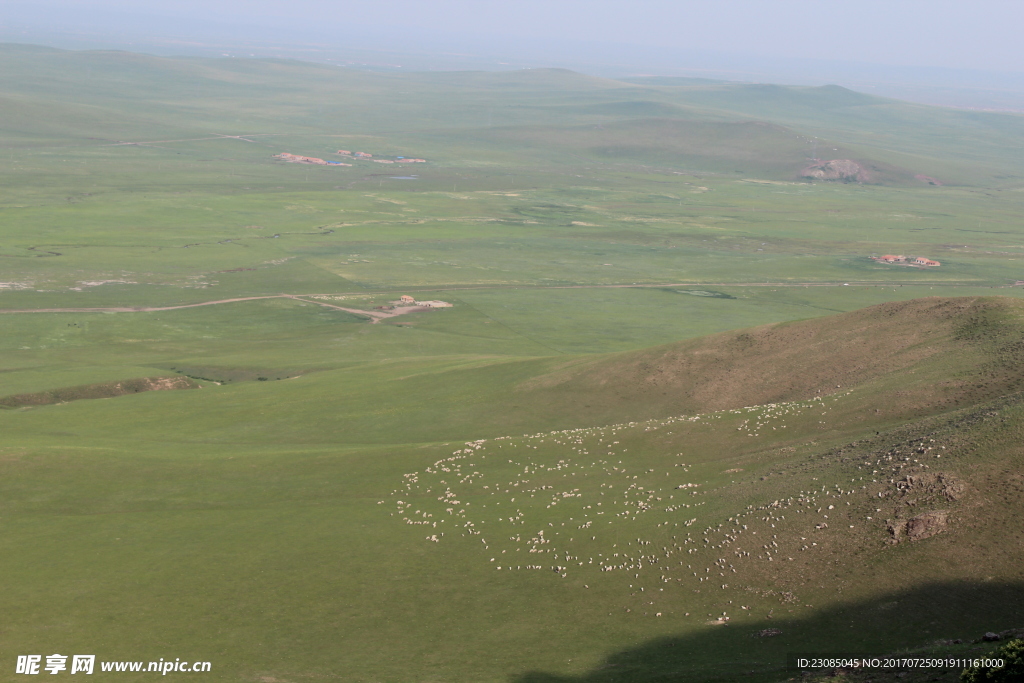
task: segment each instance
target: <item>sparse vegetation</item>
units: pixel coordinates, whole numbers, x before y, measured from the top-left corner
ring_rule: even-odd
[[[962,683],[1008,683],[1024,679],[1024,640],[1016,639],[1008,642],[989,654],[989,658],[999,660],[999,664],[994,666],[976,666],[966,669],[961,676]]]

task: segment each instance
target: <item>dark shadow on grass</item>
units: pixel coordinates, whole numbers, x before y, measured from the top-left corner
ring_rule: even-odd
[[[777,618],[719,626],[708,625],[696,635],[662,638],[610,655],[600,666],[580,676],[568,676],[532,671],[511,680],[515,683],[653,683],[673,681],[715,682],[720,681],[772,681],[801,680],[801,673],[786,669],[787,653],[862,653],[891,654],[903,650],[926,647],[944,639],[962,638],[966,643],[955,648],[965,656],[985,632],[1024,627],[1024,583],[974,582],[931,583],[916,589],[887,594],[877,599],[822,610],[807,618],[790,618],[784,605],[774,610]],[[762,638],[759,631],[778,628],[781,634]],[[943,680],[959,674],[950,672]]]

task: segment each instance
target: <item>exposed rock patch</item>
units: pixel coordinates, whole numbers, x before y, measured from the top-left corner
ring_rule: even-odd
[[[807,167],[800,173],[800,177],[829,181],[852,182],[867,182],[871,179],[867,171],[858,163],[847,159],[837,159],[839,160],[820,161]]]
[[[947,523],[948,511],[934,511],[922,514],[908,520],[905,525],[905,531],[907,539],[912,541],[921,540],[932,536],[944,531],[947,527]]]
[[[916,541],[931,537],[947,529],[948,511],[944,510],[940,510],[920,514],[908,520],[898,519],[888,524],[887,528],[892,537],[889,543],[899,543],[904,540]]]
[[[896,483],[896,489],[906,495],[913,494],[916,498],[941,496],[951,502],[956,501],[963,497],[966,489],[965,484],[955,476],[944,472],[915,472],[908,475]],[[912,443],[910,453],[923,454],[932,449],[917,443]],[[900,452],[896,449],[889,450],[889,455],[894,455]]]

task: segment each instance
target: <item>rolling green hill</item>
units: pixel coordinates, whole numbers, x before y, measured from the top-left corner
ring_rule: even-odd
[[[833,85],[819,88],[702,82],[666,86],[664,79],[636,79],[626,82],[595,78],[560,69],[534,69],[519,72],[402,74],[367,73],[287,60],[216,60],[163,58],[120,52],[75,52],[8,44],[0,48],[0,88],[22,112],[4,126],[9,145],[20,139],[40,141],[39,135],[74,140],[144,137],[160,129],[159,138],[230,129],[276,133],[307,134],[342,125],[348,134],[393,135],[449,129],[464,132],[496,126],[536,126],[539,140],[552,125],[614,123],[642,117],[663,128],[673,120],[736,123],[733,127],[657,129],[647,133],[669,143],[654,153],[641,144],[630,157],[645,163],[676,165],[684,169],[695,160],[686,156],[672,164],[673,145],[685,145],[688,137],[704,138],[708,147],[720,147],[723,165],[712,163],[704,170],[729,173],[738,146],[764,159],[754,172],[795,178],[809,156],[856,145],[856,157],[865,163],[890,164],[911,170],[900,178],[908,183],[914,174],[945,175],[950,183],[975,184],[1001,176],[1018,180],[1023,176],[1019,158],[1011,151],[1024,134],[1019,115],[961,112],[862,95]],[[804,153],[781,152],[772,135],[749,135],[751,120],[795,130],[789,146]],[[808,135],[822,136],[820,147],[811,148]],[[34,121],[40,128],[33,132],[25,121]],[[605,146],[616,146],[614,131]],[[83,116],[85,125],[79,129],[74,122]],[[709,149],[700,158],[716,157]]]
[[[520,680],[721,680],[751,669],[754,680],[780,680],[786,651],[890,651],[1017,626],[1020,604],[1019,486],[1022,306],[1016,299],[917,299],[837,316],[759,328],[643,351],[572,359],[417,361],[333,370],[323,367],[294,380],[233,382],[201,380],[202,391],[166,391],[1,411],[6,436],[4,509],[8,524],[5,575],[16,577],[19,592],[8,600],[13,649],[30,648],[44,627],[70,648],[101,650],[111,658],[154,657],[167,648],[217,662],[225,676],[289,678],[340,669],[351,680],[501,680],[520,671]],[[29,579],[43,556],[72,541],[82,549]],[[177,626],[193,611],[205,612],[202,643]],[[74,617],[57,605],[84,586]],[[142,566],[150,566],[149,581],[126,585]],[[782,635],[757,640],[756,633],[774,628]],[[39,614],[63,615],[59,625]]]

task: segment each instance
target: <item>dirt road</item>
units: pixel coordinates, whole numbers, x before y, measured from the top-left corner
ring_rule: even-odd
[[[429,306],[402,306],[389,310],[367,310],[343,307],[321,301],[304,299],[302,295],[280,294],[272,295],[234,298],[171,306],[155,307],[100,307],[21,309],[0,309],[0,314],[27,313],[110,313],[155,312],[176,310],[247,301],[286,298],[305,303],[314,304],[370,318],[372,323],[412,312],[432,310]]]
[[[366,310],[339,306],[310,298],[325,295],[319,294],[296,295],[292,293],[260,296],[232,298],[172,306],[154,307],[141,306],[135,307],[94,307],[72,308],[0,309],[0,314],[29,313],[105,313],[154,312],[175,310],[247,301],[283,298],[287,298],[367,317],[374,323],[403,314],[433,309],[422,306],[400,306],[390,310]],[[649,288],[680,287],[702,288],[711,287],[830,287],[853,286],[885,287],[914,286],[987,286],[982,284],[949,282],[912,282],[851,281],[847,282],[794,282],[666,283],[586,285],[511,286],[515,289]],[[446,291],[509,288],[509,285],[456,285],[430,289],[429,291]],[[995,288],[1009,287],[1014,285],[999,285]]]

